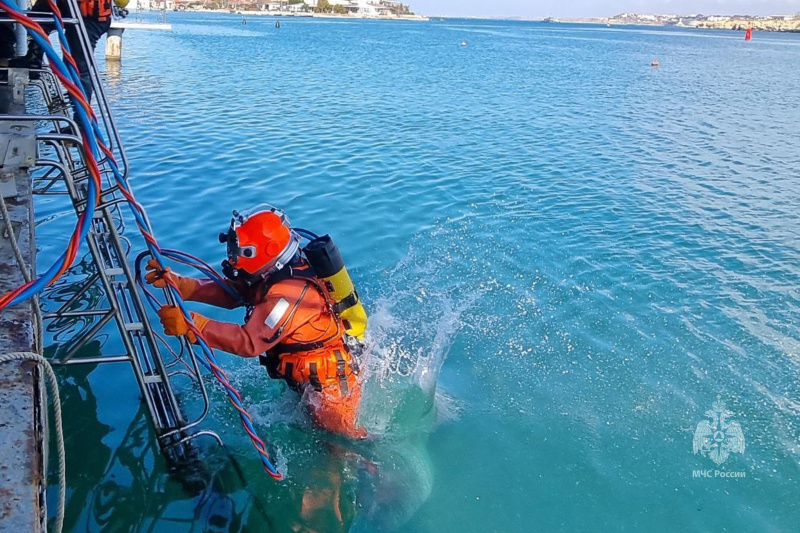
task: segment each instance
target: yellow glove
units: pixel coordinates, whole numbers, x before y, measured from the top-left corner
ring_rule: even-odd
[[[191,331],[180,308],[170,305],[164,305],[157,312],[166,335],[173,336],[185,335],[190,343],[194,344],[198,341],[195,333]],[[196,328],[201,332],[211,320],[199,314],[192,312],[190,314]]]
[[[196,280],[189,277],[184,277],[171,271],[171,268],[161,269],[155,258],[151,258],[148,262],[145,268],[147,272],[145,276],[145,282],[158,288],[165,288],[167,284],[167,279],[172,280],[179,290],[182,299],[190,299],[200,283]]]

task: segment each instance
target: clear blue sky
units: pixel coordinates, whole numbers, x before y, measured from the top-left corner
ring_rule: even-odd
[[[406,0],[418,13],[463,16],[543,17],[547,16],[562,17],[583,17],[608,16],[623,12],[652,13],[669,13],[688,14],[692,13],[715,14],[791,14],[800,12],[800,0]]]

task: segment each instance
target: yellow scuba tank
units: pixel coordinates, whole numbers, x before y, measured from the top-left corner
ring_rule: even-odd
[[[347,270],[338,247],[334,244],[330,236],[324,235],[311,241],[304,249],[307,260],[318,278],[325,283],[326,287],[335,303],[334,308],[342,320],[346,329],[347,334],[362,341],[367,325],[368,318],[365,310]]]

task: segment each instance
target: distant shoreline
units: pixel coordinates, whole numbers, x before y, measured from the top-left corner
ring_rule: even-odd
[[[800,32],[800,16],[771,16],[757,17],[736,15],[732,16],[722,15],[709,16],[695,15],[686,16],[672,15],[642,15],[626,13],[612,17],[588,18],[573,18],[557,19],[550,17],[543,19],[537,19],[542,22],[557,23],[602,24],[610,26],[622,26],[639,25],[663,27],[714,29],[741,31],[751,28],[755,31],[782,32]]]
[[[351,19],[382,20],[388,20],[429,21],[429,18],[421,15],[382,15],[342,14],[303,12],[277,11],[243,10],[237,10],[233,12],[226,9],[204,9],[190,9],[174,11],[172,12],[187,13],[206,13],[225,14],[241,16],[269,16],[282,17],[305,18],[328,18]]]
[[[172,10],[181,13],[207,13],[243,16],[265,16],[295,18],[311,18],[357,20],[368,20],[442,21],[449,19],[500,21],[533,22],[561,24],[585,24],[615,26],[642,26],[730,30],[735,31],[743,31],[750,27],[755,31],[800,33],[800,16],[788,17],[710,16],[648,15],[626,14],[609,17],[585,18],[561,18],[495,17],[428,15],[411,14],[407,15],[381,15],[318,13],[310,12],[243,10],[232,11],[227,9],[200,9]]]

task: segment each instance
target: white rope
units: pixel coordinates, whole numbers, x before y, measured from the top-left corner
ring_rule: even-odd
[[[4,197],[0,193],[0,212],[6,224],[8,234],[8,238],[24,280],[27,284],[31,281],[32,277],[30,272],[26,264],[15,235],[10,217]],[[31,301],[31,309],[33,314],[36,327],[35,344],[35,351],[39,353],[43,352],[43,326],[41,310],[38,295],[34,295]]]
[[[0,211],[6,224],[10,242],[17,261],[24,278],[26,282],[30,281],[31,277],[23,258],[23,256],[17,242],[13,229],[12,224],[4,197],[0,193]]]
[[[48,361],[40,355],[32,352],[15,352],[12,353],[0,355],[0,363],[15,361],[31,361],[35,362],[43,367],[47,376],[50,386],[52,395],[51,400],[53,405],[55,428],[58,451],[59,499],[58,503],[55,532],[61,533],[63,527],[66,491],[65,454],[63,435],[62,418],[60,398],[56,377],[54,372]]]

